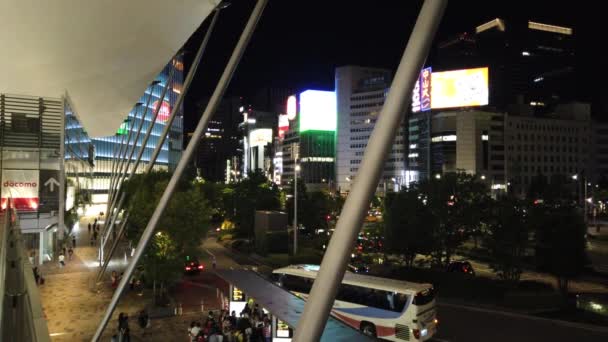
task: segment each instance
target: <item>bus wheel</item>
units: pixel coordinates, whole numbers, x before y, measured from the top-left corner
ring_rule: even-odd
[[[376,338],[376,331],[375,326],[371,323],[367,322],[363,322],[360,327],[360,331],[365,335]]]

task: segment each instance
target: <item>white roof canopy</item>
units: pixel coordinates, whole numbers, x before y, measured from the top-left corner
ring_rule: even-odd
[[[0,93],[55,97],[60,97],[67,92],[72,108],[91,137],[112,135],[150,84],[179,49],[212,11],[221,0],[57,0],[51,1],[29,0],[1,0],[0,5],[0,20],[3,28],[0,32]]]

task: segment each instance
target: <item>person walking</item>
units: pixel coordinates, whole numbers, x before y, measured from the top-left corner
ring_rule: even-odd
[[[130,342],[130,332],[128,324],[128,315],[124,313],[120,313],[118,318],[119,322],[118,331],[119,329],[119,341],[122,342]]]
[[[142,338],[144,338],[146,331],[146,327],[147,329],[150,325],[150,322],[149,317],[146,311],[145,310],[141,310],[138,317],[138,323],[142,331]]]
[[[270,322],[270,321],[267,316],[265,316],[263,321],[262,334],[265,342],[271,342],[272,340],[272,328]]]
[[[72,237],[72,247],[75,248],[76,248],[76,237],[74,234]]]
[[[70,247],[68,249],[68,260],[71,261],[73,256],[73,249],[74,248]]]
[[[212,256],[212,265],[213,269],[216,269],[217,263],[216,257],[214,256]]]
[[[90,222],[89,221],[87,228],[88,226],[88,233],[91,234],[91,230],[92,226]]]
[[[58,255],[59,264],[60,268],[63,268],[65,265],[65,257],[63,253],[64,252],[60,252],[59,257]]]
[[[93,234],[93,240],[96,242],[98,235],[97,230],[95,230]]]
[[[112,271],[111,275],[112,287],[112,288],[116,289],[117,288],[118,280],[118,275],[116,271]]]

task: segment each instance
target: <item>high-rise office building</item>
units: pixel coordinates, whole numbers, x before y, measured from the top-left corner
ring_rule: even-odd
[[[438,177],[447,172],[464,172],[481,176],[496,189],[504,189],[506,183],[505,178],[505,163],[503,114],[474,109],[449,111],[415,113],[410,117],[409,122],[408,184],[432,177]]]
[[[89,137],[74,113],[67,108],[66,113],[66,161],[73,162],[77,159],[92,162],[93,166],[89,183],[82,186],[91,192],[91,200],[94,205],[106,204],[112,169],[115,161],[121,157],[128,157],[126,146],[133,146],[138,128],[143,121],[142,131],[136,143],[137,148],[132,158],[127,164],[130,170],[133,166],[140,148],[144,148],[141,162],[135,172],[139,173],[143,171],[150,159],[181,90],[183,71],[183,64],[179,58],[165,66],[155,81],[145,91],[139,101],[113,136],[99,137]],[[172,170],[177,164],[181,156],[183,141],[183,110],[179,108],[175,118],[155,164],[154,169],[159,170]],[[146,130],[153,124],[151,135],[145,147],[141,146]],[[159,99],[166,82],[170,82],[169,87],[164,99]],[[160,100],[160,108],[156,121],[152,122],[154,111]],[[169,80],[169,75],[172,68],[174,69],[173,77]],[[94,208],[103,210],[106,206],[99,206]],[[68,168],[68,176],[74,177]],[[144,108],[147,102],[150,107]]]
[[[194,160],[197,171],[202,178],[209,181],[218,182],[225,182],[227,169],[231,172],[236,170],[236,165],[232,165],[234,157],[242,155],[242,146],[238,144],[241,137],[239,130],[239,125],[243,120],[243,114],[241,109],[243,106],[241,97],[227,97],[222,100],[213,116],[210,120],[206,130],[198,146]],[[199,114],[203,112],[207,104],[208,100],[202,102],[197,106]]]
[[[344,66],[336,69],[335,78],[338,114],[336,140],[336,183],[341,192],[346,192],[350,191],[351,182],[355,180],[368,140],[377,120],[392,80],[392,74],[389,70],[354,66]],[[382,193],[389,189],[398,189],[400,185],[405,184],[405,145],[407,140],[405,127],[400,126],[384,167],[382,177],[378,186],[378,191]]]
[[[535,111],[550,112],[553,105],[562,102],[571,101],[576,93],[574,78],[574,40],[573,31],[570,27],[552,25],[531,21],[513,21],[497,18],[478,25],[474,31],[461,33],[439,43],[434,50],[430,59],[435,70],[444,69],[458,69],[485,66],[489,67],[491,88],[490,93],[490,105],[505,111],[509,105],[516,103],[537,103]]]

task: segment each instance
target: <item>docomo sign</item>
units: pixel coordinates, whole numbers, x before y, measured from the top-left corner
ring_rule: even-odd
[[[2,170],[1,205],[2,209],[5,209],[7,205],[7,199],[12,198],[14,205],[17,210],[36,210],[39,205],[39,170]]]

